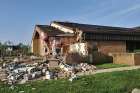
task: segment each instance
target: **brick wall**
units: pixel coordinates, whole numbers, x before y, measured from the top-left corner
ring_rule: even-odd
[[[134,54],[132,53],[114,53],[112,54],[113,58],[113,63],[117,64],[121,64],[134,65],[135,63],[134,58]]]
[[[134,65],[140,65],[140,54],[138,53],[113,53],[112,55],[113,59],[113,63],[117,64],[121,64]]]
[[[140,65],[140,53],[135,53],[134,57],[135,63],[135,65]]]
[[[40,39],[33,39],[32,44],[32,52],[35,54],[40,55]]]
[[[104,53],[104,54],[113,53],[120,52],[118,53],[122,52],[126,52],[126,43],[122,41],[98,41],[97,43],[98,51]]]

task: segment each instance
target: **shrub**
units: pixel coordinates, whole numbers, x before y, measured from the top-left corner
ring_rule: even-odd
[[[96,51],[92,53],[93,60],[93,64],[99,64],[108,63],[112,63],[113,62],[113,58],[112,57],[99,52]]]
[[[73,53],[68,53],[66,56],[66,63],[71,64],[77,64],[82,62],[83,61],[83,57],[78,53],[77,52]]]

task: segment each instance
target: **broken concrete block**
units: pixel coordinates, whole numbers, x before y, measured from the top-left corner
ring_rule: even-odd
[[[132,90],[132,93],[140,93],[140,89],[135,88],[135,89]]]

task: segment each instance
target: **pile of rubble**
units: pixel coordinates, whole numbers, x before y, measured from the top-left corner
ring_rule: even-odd
[[[7,74],[5,69],[0,68],[0,80],[4,82],[7,80]]]
[[[69,71],[70,72],[75,72],[73,73],[81,72],[92,71],[96,70],[96,66],[87,64],[88,63],[82,63],[75,65],[69,65],[62,63],[60,63],[59,66],[60,68],[67,72]]]
[[[65,71],[62,73],[66,76],[65,77],[69,78],[69,81],[71,81],[76,78],[77,78],[77,77],[76,73],[81,72],[91,71],[95,71],[97,69],[94,65],[90,65],[86,63],[82,63],[75,65],[70,65],[62,63],[60,63],[59,66],[62,71]]]
[[[95,71],[97,69],[96,66],[87,64],[88,63],[81,63],[77,66],[81,69],[81,72],[91,71]]]
[[[2,72],[3,70],[6,72],[0,74],[1,75],[6,77],[7,83],[12,85],[16,83],[22,83],[22,84],[31,80],[44,79],[48,79],[46,80],[52,79],[67,78],[71,81],[76,78],[77,78],[76,73],[79,72],[93,71],[97,69],[96,68],[94,65],[90,65],[86,63],[82,63],[75,65],[69,65],[64,63],[63,60],[60,60],[58,68],[54,70],[55,69],[50,69],[49,62],[47,61],[31,64],[23,63],[19,62],[19,59],[16,58],[13,60],[14,61],[7,64],[4,63],[2,68]],[[4,74],[5,73],[7,74]]]

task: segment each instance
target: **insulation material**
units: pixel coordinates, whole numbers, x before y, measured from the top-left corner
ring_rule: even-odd
[[[69,52],[72,53],[76,52],[80,54],[86,56],[84,55],[88,55],[87,46],[87,44],[85,43],[75,43],[77,44],[70,45],[70,49]]]
[[[60,40],[56,39],[58,40],[54,39],[52,42],[52,52],[53,56],[57,56],[56,55],[61,53],[61,46],[62,48],[61,44],[62,45]]]
[[[57,41],[53,40],[52,47],[52,55],[55,56],[56,54],[56,46],[55,48],[56,44],[56,42]]]

